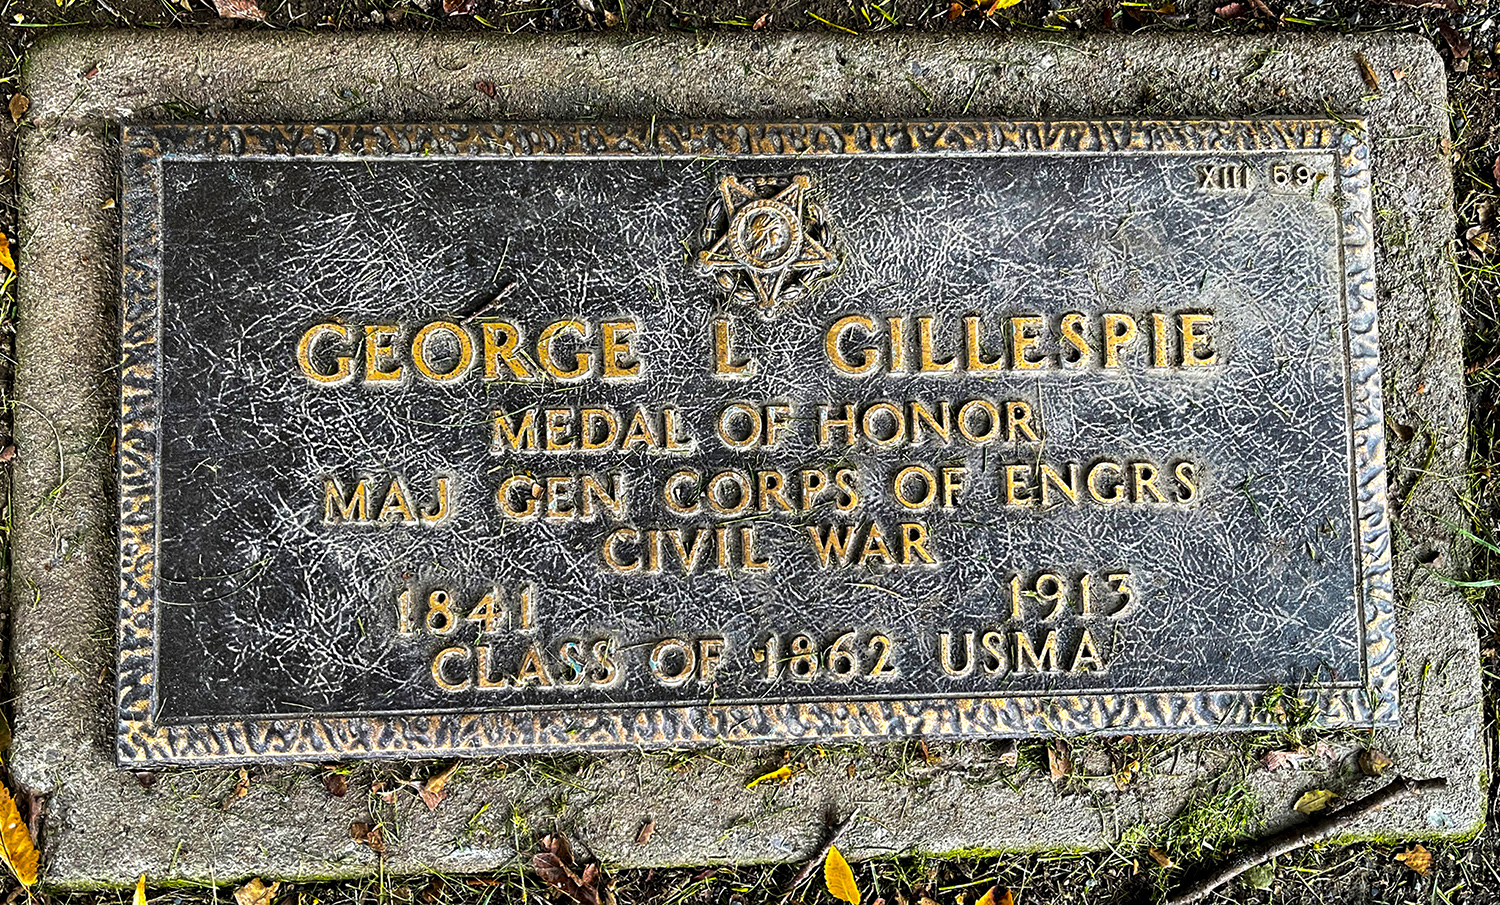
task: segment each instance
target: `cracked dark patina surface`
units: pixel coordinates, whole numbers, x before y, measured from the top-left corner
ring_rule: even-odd
[[[1085,731],[1146,732],[1271,725],[1257,704],[1270,685],[1310,685],[1329,725],[1395,723],[1396,684],[1367,150],[1359,124],[1294,119],[1265,121],[582,126],[131,126],[125,135],[121,515],[120,762],[138,764],[415,755],[919,735],[975,737]],[[655,499],[663,478],[686,463],[705,470],[858,466],[868,502],[854,515],[765,513],[750,519],[775,566],[766,574],[611,575],[598,552],[614,522],[507,522],[494,510],[495,485],[507,474],[625,473],[631,526],[698,526],[741,521],[673,518]],[[828,367],[822,338],[845,314],[929,315],[955,329],[968,314],[986,318],[995,347],[1011,314],[1213,311],[1221,361],[1215,368],[847,378]],[[296,366],[296,342],[312,324],[477,323],[476,312],[535,330],[560,318],[637,320],[640,383],[558,385],[409,379],[390,387],[313,385]],[[841,264],[814,292],[764,318],[694,266],[706,205],[723,176],[790,178],[806,174]],[[534,638],[551,663],[565,640],[614,639],[622,680],[609,686],[442,690],[431,678],[433,656],[452,645],[482,643],[471,624],[445,635],[397,633],[397,593],[447,588],[467,607],[492,584],[534,587],[538,632],[497,634],[491,647],[512,668]],[[817,404],[1026,399],[1038,414],[1045,442],[818,449],[809,419]],[[491,453],[491,414],[536,406],[677,406],[698,447],[692,455]],[[1203,492],[1191,505],[1006,508],[999,497],[1004,464],[1106,459],[1199,462]],[[456,516],[437,528],[325,525],[324,480],[395,473],[422,487],[430,474],[451,476]],[[947,676],[938,668],[937,633],[1057,629],[1065,661],[1087,625],[1108,668]],[[916,519],[927,525],[938,567],[820,570],[806,539],[806,524]],[[821,648],[854,630],[866,671],[874,632],[893,639],[895,678],[766,682],[751,649],[804,632]],[[1135,598],[1114,614],[1010,617],[1011,575],[1131,572]],[[732,399],[790,402],[798,420],[776,450],[731,453],[714,439],[713,417]],[[889,498],[888,475],[913,463],[969,466],[963,502],[953,512],[906,513]],[[646,667],[653,644],[674,637],[725,639],[717,681],[664,688]],[[734,385],[710,379],[710,332],[718,318],[731,318],[759,373]],[[1260,180],[1246,192],[1203,191],[1203,165],[1248,166]],[[1299,164],[1320,177],[1298,192],[1266,184],[1271,166]]]

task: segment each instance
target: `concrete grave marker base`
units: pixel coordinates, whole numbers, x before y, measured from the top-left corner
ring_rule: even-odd
[[[376,854],[348,836],[353,821],[385,824],[388,872],[483,870],[514,862],[512,809],[536,830],[558,824],[607,863],[618,866],[793,859],[814,850],[828,810],[870,815],[845,838],[851,857],[974,849],[1094,848],[1110,844],[1135,825],[1165,822],[1204,781],[1245,772],[1271,825],[1286,821],[1300,792],[1325,785],[1359,796],[1380,781],[1359,778],[1352,756],[1366,742],[1387,751],[1404,775],[1448,777],[1449,790],[1374,814],[1355,829],[1358,836],[1460,836],[1476,832],[1483,815],[1484,752],[1476,632],[1462,595],[1437,576],[1459,573],[1465,554],[1453,539],[1466,463],[1460,336],[1447,249],[1453,228],[1443,67],[1429,44],[1403,36],[1360,38],[1107,38],[1068,43],[918,35],[847,38],[813,35],[504,39],[380,34],[78,33],[53,36],[30,51],[22,73],[32,108],[20,136],[21,225],[12,591],[17,689],[13,778],[49,801],[43,838],[50,881],[64,886],[174,880],[356,876],[376,870]],[[1151,761],[1138,780],[1119,791],[1103,755],[1085,760],[1087,795],[1061,795],[1041,772],[1007,767],[987,743],[933,746],[934,764],[900,744],[795,753],[808,767],[786,786],[744,784],[779,763],[779,750],[740,749],[464,764],[436,812],[405,791],[387,805],[356,780],[345,798],[330,797],[311,769],[257,768],[248,795],[231,797],[236,770],[169,770],[148,787],[113,764],[116,573],[114,454],[118,385],[118,123],[198,118],[224,122],[702,120],[1325,116],[1332,112],[1366,117],[1371,133],[1387,419],[1415,429],[1412,441],[1389,440],[1402,694],[1399,729],[1331,737],[1332,752],[1272,773],[1243,760],[1243,738],[1197,739]],[[1357,54],[1380,76],[1379,94],[1364,83]],[[649,845],[633,842],[647,818],[657,825]]]

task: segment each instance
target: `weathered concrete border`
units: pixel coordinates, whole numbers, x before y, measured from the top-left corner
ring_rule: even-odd
[[[1415,432],[1389,449],[1404,690],[1402,727],[1373,737],[1408,775],[1449,777],[1449,792],[1389,809],[1360,825],[1359,835],[1462,835],[1476,831],[1483,814],[1485,767],[1476,632],[1462,596],[1435,576],[1462,565],[1452,537],[1467,459],[1458,320],[1446,249],[1453,230],[1443,67],[1430,46],[1413,38],[1101,38],[1069,43],[905,34],[856,39],[816,35],[510,39],[363,33],[319,36],[234,32],[82,32],[52,37],[30,52],[23,75],[33,108],[19,143],[22,199],[12,585],[17,690],[13,777],[51,799],[44,838],[51,881],[67,885],[248,876],[344,876],[371,872],[376,856],[347,835],[350,822],[377,819],[387,827],[388,871],[485,869],[513,859],[511,807],[537,828],[557,821],[609,863],[636,865],[792,858],[812,848],[826,810],[860,805],[869,816],[847,839],[852,854],[1105,846],[1132,825],[1169,819],[1195,785],[1238,764],[1234,740],[1201,740],[1153,758],[1142,778],[1120,792],[1103,764],[1092,764],[1091,797],[1064,798],[1036,771],[1009,768],[983,743],[941,748],[936,763],[904,759],[901,747],[802,753],[810,767],[787,786],[743,786],[775,753],[719,749],[687,757],[636,755],[583,760],[487,762],[463,767],[435,813],[405,791],[390,805],[354,786],[347,798],[331,798],[308,770],[259,770],[247,796],[231,797],[235,773],[201,770],[165,774],[150,789],[112,765],[113,626],[116,602],[113,448],[118,351],[117,155],[111,123],[193,117],[260,122],[645,119],[749,119],[1321,115],[1333,110],[1367,117],[1372,129],[1387,418]],[[1283,820],[1298,792],[1317,784],[1362,791],[1348,761],[1359,740],[1343,737],[1332,758],[1313,756],[1302,769],[1250,774],[1266,813]],[[1382,80],[1373,95],[1360,74],[1359,52]],[[657,822],[650,845],[632,843],[647,817]]]

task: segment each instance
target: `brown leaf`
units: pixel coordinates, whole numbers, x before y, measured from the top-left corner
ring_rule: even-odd
[[[1472,48],[1471,44],[1468,39],[1447,23],[1438,23],[1437,27],[1439,32],[1445,40],[1455,60],[1467,58]]]
[[[8,444],[0,449],[0,463],[10,462],[15,456],[15,446],[12,444]],[[8,749],[9,745],[8,739],[6,739],[4,744],[0,745],[0,749]],[[155,774],[151,774],[154,782]]]
[[[1008,888],[1001,888],[997,886],[992,886],[985,893],[974,905],[1014,905],[1013,895]]]
[[[321,781],[328,794],[337,798],[342,798],[347,794],[348,788],[347,776],[342,773],[332,770],[326,770],[321,775]]]
[[[649,842],[655,830],[655,820],[648,818],[640,827],[636,835],[635,844],[639,846],[644,846]]]
[[[235,890],[234,895],[236,905],[271,905],[280,885],[279,881],[267,885],[257,876],[241,887]]]
[[[1294,805],[1294,809],[1301,813],[1310,815],[1324,809],[1339,797],[1335,792],[1325,789],[1313,789],[1302,794]]]
[[[1355,51],[1354,57],[1362,78],[1371,93],[1379,91],[1379,79],[1378,75],[1373,67],[1362,53]]]
[[[752,26],[752,30],[760,30],[768,26],[772,20],[772,13],[766,13],[758,17]]]
[[[1148,849],[1148,854],[1160,867],[1165,868],[1173,867],[1175,862],[1162,849],[1152,847]]]
[[[998,759],[1002,765],[1009,767],[1014,767],[1018,764],[1019,758],[1019,745],[1013,740],[1005,740],[997,743]]]
[[[543,850],[556,856],[561,864],[570,869],[575,866],[575,858],[569,841],[563,833],[555,833],[544,836],[540,842]]]
[[[215,7],[220,18],[238,19],[251,21],[262,22],[266,20],[266,15],[256,0],[214,0]]]
[[[1121,764],[1115,771],[1114,778],[1118,790],[1124,790],[1136,779],[1141,769],[1141,761],[1137,758],[1133,758]]]
[[[1306,752],[1301,750],[1274,750],[1263,756],[1262,763],[1266,770],[1274,772],[1285,767],[1296,767],[1306,758]]]
[[[240,768],[238,772],[238,778],[235,785],[221,802],[221,807],[227,809],[232,802],[247,795],[250,787],[250,779],[247,768]]]
[[[965,11],[964,7],[958,2],[951,2],[946,15],[947,21],[953,21],[962,17]]]
[[[1377,749],[1363,749],[1358,756],[1358,762],[1361,772],[1368,776],[1377,777],[1381,776],[1385,770],[1393,765],[1391,759],[1385,754]]]
[[[1075,765],[1073,760],[1070,746],[1060,738],[1050,743],[1047,749],[1048,761],[1050,775],[1054,783],[1062,781],[1072,775],[1075,771]]]
[[[474,83],[474,89],[492,99],[497,97],[497,91],[493,82],[485,80],[481,80]]]
[[[579,876],[555,854],[550,852],[543,852],[534,855],[532,863],[533,869],[542,881],[581,905],[600,905],[597,893],[584,882],[583,878]]]
[[[1428,875],[1432,865],[1432,855],[1421,844],[1417,844],[1412,847],[1395,855],[1395,860],[1403,863],[1411,870],[1421,875]]]
[[[8,789],[0,784],[0,856],[23,886],[29,888],[37,882],[38,876],[39,857],[31,832],[22,818],[16,803]]]
[[[350,834],[351,838],[366,845],[379,855],[384,855],[386,851],[383,839],[383,833],[381,827],[377,824],[357,822],[350,825]]]
[[[1215,9],[1215,14],[1221,18],[1230,19],[1243,17],[1247,9],[1246,4],[1241,2],[1231,2]]]
[[[447,782],[459,766],[455,763],[427,780],[417,787],[417,792],[429,810],[436,810],[437,806],[448,796],[444,790]]]
[[[397,790],[389,788],[387,784],[383,781],[378,781],[371,784],[371,793],[380,798],[383,803],[390,804],[394,803],[397,792]]]
[[[445,14],[449,16],[470,15],[476,12],[478,8],[478,4],[477,0],[443,0],[443,9]]]
[[[31,102],[27,96],[21,93],[16,93],[9,98],[8,109],[13,121],[18,122],[22,119],[29,110],[31,106]]]

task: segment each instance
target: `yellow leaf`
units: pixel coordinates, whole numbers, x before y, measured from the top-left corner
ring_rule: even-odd
[[[1012,894],[1008,888],[1000,888],[996,886],[992,886],[986,892],[974,905],[1014,905],[1014,900]],[[996,896],[997,889],[999,893],[998,899]]]
[[[1305,793],[1299,798],[1294,806],[1295,810],[1304,814],[1312,814],[1325,808],[1332,802],[1338,798],[1338,794],[1326,789],[1314,789]]]
[[[2,233],[0,233],[0,265],[13,273],[17,270],[10,249],[10,244],[8,238]]]
[[[0,786],[0,857],[24,886],[29,887],[37,883],[39,856],[29,831],[9,791],[4,786]]]
[[[146,888],[146,874],[142,873],[138,879],[135,889],[134,897],[133,901],[134,905],[147,905]]]
[[[752,788],[763,782],[774,781],[783,784],[789,780],[793,775],[794,772],[791,764],[786,764],[749,782],[746,786],[747,789]]]
[[[1422,875],[1428,875],[1432,865],[1432,855],[1424,846],[1417,844],[1410,849],[1396,854],[1395,860],[1402,862],[1411,870]]]
[[[280,887],[279,881],[266,885],[262,879],[256,877],[234,892],[234,899],[238,905],[270,905]]]
[[[854,905],[859,905],[862,896],[856,884],[851,867],[836,847],[830,847],[824,866],[824,877],[829,893],[836,898]]]

